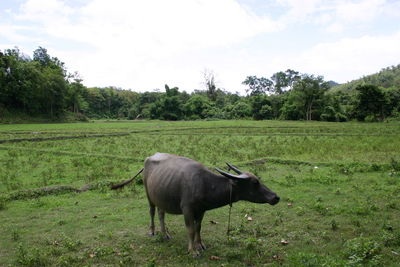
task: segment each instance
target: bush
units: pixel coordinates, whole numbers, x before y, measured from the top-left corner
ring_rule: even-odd
[[[378,243],[374,241],[364,237],[359,237],[347,241],[345,244],[345,255],[349,260],[350,264],[366,264],[368,263],[372,265],[378,265],[381,257],[380,253],[383,247]]]
[[[60,117],[59,120],[59,121],[74,122],[85,122],[89,121],[88,116],[87,118],[84,114],[80,113],[66,112],[65,115]]]
[[[382,235],[382,239],[383,243],[386,247],[399,247],[400,245],[400,231],[393,232],[391,231],[384,231]]]
[[[36,248],[30,249],[25,248],[22,244],[19,244],[16,255],[16,264],[19,266],[31,266],[35,267],[50,266],[50,263],[47,256],[43,252]]]
[[[0,211],[3,210],[5,210],[7,207],[7,202],[5,198],[1,197],[0,198]]]
[[[391,160],[391,166],[393,170],[394,171],[395,171],[399,172],[400,170],[400,161],[397,160],[393,158]]]
[[[300,252],[296,254],[289,256],[288,260],[290,262],[289,266],[298,266],[309,267],[330,266],[342,266],[346,265],[342,262],[340,262],[336,259],[333,259],[329,257],[325,256],[318,255],[311,253],[304,253]]]
[[[334,107],[330,106],[326,106],[324,110],[320,117],[322,121],[339,122],[343,122],[348,120],[348,118],[343,113],[339,112],[336,111]]]

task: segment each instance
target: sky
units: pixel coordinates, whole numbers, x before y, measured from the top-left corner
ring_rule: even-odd
[[[242,83],[248,75],[269,78],[275,73],[289,68],[304,73],[323,76],[327,80],[343,83],[374,73],[386,67],[400,64],[400,0],[185,0],[0,0],[0,50],[17,47],[32,58],[33,51],[40,46],[46,48],[49,54],[60,59],[70,73],[78,72],[85,86],[92,87],[112,86],[141,92],[159,89],[163,91],[165,84],[190,92],[196,89],[204,89],[204,73],[213,73],[218,87],[229,91],[244,94],[246,88]]]

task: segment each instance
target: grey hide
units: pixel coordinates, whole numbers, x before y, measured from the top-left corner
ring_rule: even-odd
[[[200,251],[206,249],[200,237],[201,224],[205,211],[224,206],[237,201],[242,200],[258,203],[268,203],[275,206],[279,201],[279,197],[260,182],[258,178],[252,174],[243,172],[229,164],[227,165],[238,174],[236,175],[216,169],[221,174],[216,174],[208,169],[200,163],[191,159],[170,154],[162,153],[157,153],[145,160],[144,175],[144,183],[150,208],[150,234],[154,235],[155,228],[154,221],[155,210],[157,206],[160,223],[161,233],[166,238],[170,237],[165,226],[164,219],[165,213],[178,214],[183,214],[185,223],[188,233],[188,250],[195,255],[199,255]]]

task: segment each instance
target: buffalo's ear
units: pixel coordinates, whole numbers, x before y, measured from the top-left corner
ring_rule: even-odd
[[[221,170],[217,168],[215,168],[220,174],[230,179],[241,180],[246,179],[250,179],[250,177],[245,174],[235,175],[229,173]]]

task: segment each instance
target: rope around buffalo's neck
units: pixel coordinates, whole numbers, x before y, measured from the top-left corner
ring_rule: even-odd
[[[230,220],[231,216],[232,202],[232,185],[233,184],[229,183],[230,194],[229,199],[229,212],[228,219],[227,234],[227,235],[229,239],[230,229]]]

